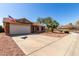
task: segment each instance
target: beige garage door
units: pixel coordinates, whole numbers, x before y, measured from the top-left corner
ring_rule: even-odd
[[[31,26],[29,25],[22,25],[14,24],[10,24],[10,34],[22,34],[31,33]]]

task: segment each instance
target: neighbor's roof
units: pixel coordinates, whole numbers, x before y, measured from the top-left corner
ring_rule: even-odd
[[[58,28],[65,29],[70,29],[74,27],[73,25],[65,25]]]

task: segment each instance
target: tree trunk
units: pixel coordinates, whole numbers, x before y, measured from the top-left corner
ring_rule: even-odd
[[[54,31],[53,27],[52,29],[52,33]]]

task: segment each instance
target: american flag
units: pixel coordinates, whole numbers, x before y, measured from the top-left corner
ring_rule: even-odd
[[[10,21],[11,20],[12,22],[16,22],[16,20],[12,17],[8,15]]]

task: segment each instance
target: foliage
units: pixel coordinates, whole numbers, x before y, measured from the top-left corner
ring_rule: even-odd
[[[79,19],[77,22],[76,20],[76,25],[79,25]]]
[[[43,23],[42,18],[38,17],[37,21],[38,23],[42,23],[42,21]]]
[[[57,28],[59,25],[59,23],[55,20],[50,17],[45,17],[47,18],[39,18],[38,17],[37,22],[45,24],[47,27],[49,31],[50,29],[53,33],[53,30]]]
[[[0,24],[0,33],[3,32],[4,32],[4,30]]]

